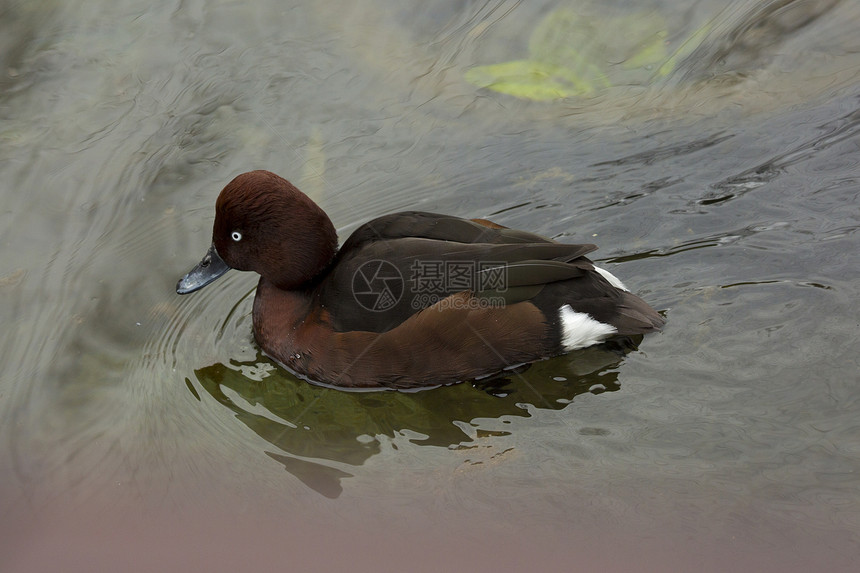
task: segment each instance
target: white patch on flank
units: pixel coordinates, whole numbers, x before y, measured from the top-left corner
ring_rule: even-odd
[[[618,331],[614,326],[599,322],[586,313],[580,313],[573,310],[570,305],[566,304],[559,308],[562,331],[562,346],[568,351],[587,347],[601,342]]]
[[[617,288],[625,291],[630,292],[624,283],[619,279],[608,271],[604,269],[594,266],[595,271],[602,275],[611,285]]]

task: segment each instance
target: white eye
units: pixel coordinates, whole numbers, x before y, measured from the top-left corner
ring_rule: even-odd
[[[231,235],[232,239],[237,242],[241,240],[242,239],[242,235],[241,233],[237,231],[233,231]]]

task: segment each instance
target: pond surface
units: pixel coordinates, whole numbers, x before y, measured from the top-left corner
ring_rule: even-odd
[[[849,571],[860,556],[860,240],[860,4],[846,1],[460,2],[161,2],[44,2],[0,4],[0,321],[0,566],[4,571],[69,570],[223,570],[288,564],[298,570],[548,570]],[[250,312],[257,276],[235,271],[195,296],[176,297],[175,282],[207,250],[217,193],[237,173],[263,167],[294,181],[329,213],[342,238],[369,218],[407,208],[485,218],[566,241],[598,243],[595,258],[668,317],[667,327],[625,357],[598,347],[539,363],[506,379],[412,393],[344,393],[299,381],[263,357],[252,339]]]

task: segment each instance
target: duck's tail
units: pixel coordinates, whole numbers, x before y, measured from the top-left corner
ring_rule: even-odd
[[[665,323],[665,319],[641,298],[629,292],[623,292],[622,298],[617,307],[617,316],[610,322],[617,330],[618,334],[623,335],[646,334],[652,332],[659,331]]]

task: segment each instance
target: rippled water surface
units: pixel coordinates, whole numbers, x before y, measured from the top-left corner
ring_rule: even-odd
[[[0,2],[0,321],[0,567],[5,571],[68,570],[231,570],[290,564],[300,570],[573,570],[852,571],[860,554],[860,369],[858,362],[860,275],[860,5],[849,1],[457,2],[54,2]],[[485,218],[566,241],[598,243],[596,258],[668,317],[668,326],[625,357],[598,347],[544,362],[506,379],[413,393],[348,393],[309,385],[272,365],[252,342],[250,312],[257,276],[234,271],[201,293],[179,298],[175,281],[203,255],[210,241],[215,196],[235,174],[255,168],[270,169],[294,181],[329,213],[343,239],[361,222],[392,211],[414,209]]]

